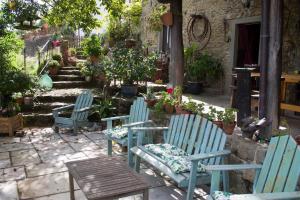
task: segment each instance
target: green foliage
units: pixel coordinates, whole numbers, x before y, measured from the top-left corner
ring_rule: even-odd
[[[174,90],[173,94],[176,102],[174,103],[178,105],[182,103],[182,98],[183,90],[181,86],[176,86],[174,89]]]
[[[233,108],[226,108],[224,113],[223,116],[223,123],[225,124],[229,124],[234,122],[235,120],[237,110]]]
[[[193,113],[197,113],[198,111],[198,104],[194,101],[193,101],[191,97],[188,97],[188,102],[183,104],[183,108],[186,110],[191,111]]]
[[[94,108],[94,113],[96,113],[100,118],[100,119],[108,117],[112,115],[113,111],[113,107],[112,100],[108,99],[105,99],[101,101],[97,101]]]
[[[196,82],[206,81],[205,80],[206,78],[210,78],[212,80],[217,80],[223,73],[223,69],[221,64],[218,60],[211,56],[205,53],[203,54],[202,54],[193,61],[192,63],[188,64],[187,69],[187,74],[189,78],[189,80]]]
[[[101,0],[101,4],[104,5],[104,6],[111,16],[116,17],[114,18],[118,18],[122,17],[122,15],[125,5],[125,0]]]
[[[60,68],[60,65],[58,61],[56,60],[51,60],[50,62],[49,60],[48,67],[49,68],[56,68],[56,69]]]
[[[87,76],[92,76],[93,75],[93,71],[89,65],[85,65],[87,66],[82,67],[80,71],[82,75]]]
[[[161,98],[164,104],[173,105],[171,106],[175,105],[175,100],[173,96],[171,95],[173,94],[170,94],[164,91],[164,92],[161,93]]]
[[[146,94],[142,93],[140,94],[147,100],[155,100],[156,98],[155,93],[151,90],[154,90],[150,87],[147,87],[147,93]]]
[[[60,62],[62,61],[62,56],[59,54],[54,54],[52,57],[52,59],[57,61]]]
[[[81,28],[87,33],[91,32],[92,30],[100,25],[98,19],[95,17],[100,14],[99,9],[97,5],[97,0],[58,0],[60,1],[52,0],[47,0],[48,4],[50,4],[51,8],[46,17],[51,25],[67,25],[76,30],[77,28]]]
[[[75,56],[76,54],[76,48],[69,48],[69,51],[71,56]]]
[[[107,29],[107,33],[110,41],[114,43],[119,43],[117,42],[124,41],[130,34],[130,27],[127,21],[122,21],[121,19],[110,16],[109,17],[108,19],[109,23]]]
[[[124,12],[125,19],[129,25],[130,27],[130,32],[131,34],[135,33],[136,34],[140,31],[139,28],[141,19],[142,11],[142,0],[135,0],[133,1],[125,7]]]
[[[115,48],[112,52],[112,57],[109,62],[110,66],[105,67],[109,72],[114,74],[114,77],[124,81],[124,83],[128,84],[132,84],[136,81],[143,81],[149,78],[153,75],[155,67],[155,61],[157,58],[157,54],[152,54],[148,56],[144,56],[142,50],[138,49],[133,49],[127,48],[120,46],[122,47]]]
[[[160,18],[166,11],[167,13],[167,7],[165,5],[157,4],[152,10],[148,19],[149,27],[151,30],[156,31],[161,31],[163,25]]]
[[[102,43],[101,39],[96,35],[92,35],[91,37],[85,39],[82,43],[83,48],[86,55],[98,57],[101,55],[102,51],[102,46],[101,48]]]

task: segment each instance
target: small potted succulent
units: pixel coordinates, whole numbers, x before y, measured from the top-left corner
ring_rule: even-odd
[[[85,77],[85,81],[87,82],[91,82],[93,74],[93,73],[92,69],[88,66],[83,66],[85,67],[82,67],[80,71],[83,76]]]
[[[154,107],[155,103],[156,105],[157,99],[155,95],[152,91],[152,88],[150,87],[147,88],[147,92],[146,94],[142,94],[145,99],[146,102],[149,108],[150,108]]]
[[[234,129],[236,125],[236,120],[235,122],[236,114],[237,110],[233,108],[226,108],[223,115],[223,130],[229,135],[233,134]]]
[[[58,71],[60,67],[60,66],[59,62],[55,60],[51,60],[51,62],[50,60],[48,64],[49,74],[52,75],[57,75]]]

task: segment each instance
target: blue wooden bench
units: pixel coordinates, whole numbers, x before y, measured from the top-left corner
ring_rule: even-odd
[[[107,130],[103,131],[108,141],[108,155],[112,155],[112,141],[116,142],[122,146],[127,146],[129,150],[133,144],[133,140],[132,139],[128,140],[128,133],[131,132],[131,128],[137,126],[142,126],[152,121],[148,120],[149,114],[149,110],[146,103],[142,97],[138,97],[133,103],[133,104],[130,109],[130,114],[125,116],[118,116],[109,118],[105,118],[101,120],[107,122]],[[119,120],[123,121],[122,126],[114,126],[113,128],[113,121],[116,121],[114,120]],[[128,159],[130,166],[133,166],[132,160],[133,159]],[[129,151],[128,152],[128,156],[131,158],[132,156],[131,152]],[[131,133],[130,137],[134,138]]]
[[[223,130],[219,128],[211,122],[206,119],[199,116],[191,115],[175,115],[171,117],[169,127],[136,127],[132,128],[133,131],[138,133],[138,145],[130,150],[136,155],[135,166],[136,171],[139,171],[141,159],[150,164],[155,168],[167,175],[177,183],[179,187],[188,187],[188,192],[187,199],[192,199],[195,187],[198,184],[205,184],[210,183],[210,174],[200,170],[203,165],[220,164],[225,156],[230,154],[230,151],[224,149],[227,137]],[[148,145],[141,145],[145,131],[156,131],[160,130],[164,132],[164,144]],[[227,183],[227,174],[224,172],[223,181]],[[181,171],[183,167],[187,171]],[[178,168],[178,161],[180,161],[180,164]],[[177,151],[173,151],[174,148]]]
[[[228,165],[222,165],[206,166],[206,170],[212,171],[211,195],[208,199],[219,200],[217,199],[227,200],[236,199],[234,200],[255,199],[273,199],[271,200],[280,199],[300,199],[300,192],[295,192],[300,173],[300,148],[291,136],[283,136],[279,137],[275,137],[271,139],[266,156],[262,165],[254,164]],[[248,170],[252,169],[256,170],[256,174],[253,186],[253,194],[237,195],[219,191],[220,176],[221,172],[235,170]]]
[[[54,128],[55,132],[59,132],[59,128],[72,128],[75,135],[76,134],[79,127],[86,126],[88,123],[88,116],[89,112],[92,108],[93,96],[91,91],[89,90],[84,90],[77,98],[75,104],[53,109],[54,124]],[[64,117],[59,116],[60,113],[71,109],[73,109],[72,114],[70,118]]]

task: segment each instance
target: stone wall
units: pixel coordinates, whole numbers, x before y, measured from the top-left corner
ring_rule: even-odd
[[[183,19],[184,17],[183,25],[184,45],[188,46],[187,29],[187,25],[191,14],[205,14],[211,23],[212,32],[210,41],[204,50],[218,58],[222,61],[225,71],[225,91],[227,94],[230,90],[229,86],[231,82],[231,76],[233,64],[232,49],[232,44],[234,41],[233,27],[237,20],[243,20],[260,19],[261,9],[260,0],[253,0],[249,9],[243,7],[241,0],[185,0],[183,4]],[[284,50],[283,62],[285,71],[290,71],[300,70],[300,37],[298,37],[300,32],[300,5],[298,0],[285,0]],[[157,4],[157,0],[148,0],[143,6],[141,39],[151,47],[151,49],[157,49],[159,38],[159,33],[151,31],[149,28],[147,20],[153,6]],[[224,23],[229,25],[226,31]]]

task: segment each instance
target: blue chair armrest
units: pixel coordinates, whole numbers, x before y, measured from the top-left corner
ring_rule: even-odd
[[[135,123],[125,124],[121,126],[124,127],[128,127],[128,128],[137,126],[146,124],[154,122],[152,120],[148,120],[148,121],[134,122]]]
[[[261,169],[262,167],[262,165],[256,164],[239,164],[235,165],[213,165],[205,166],[205,169],[209,171],[227,171],[242,170],[257,169]]]
[[[136,132],[140,133],[138,132],[153,131],[167,131],[168,129],[168,127],[136,127],[132,128],[133,133],[134,132]]]
[[[58,112],[69,109],[73,108],[75,105],[76,104],[70,104],[72,105],[63,106],[63,107],[55,108],[51,111],[55,112]]]
[[[86,108],[77,109],[79,110],[74,110],[74,112],[83,112],[88,111],[94,108],[92,107],[84,107]]]
[[[114,117],[106,118],[101,119],[101,121],[111,121],[118,120],[127,119],[131,116],[129,115],[125,115],[127,116],[118,116]]]
[[[220,151],[211,153],[197,154],[189,156],[189,160],[193,162],[196,161],[200,161],[200,160],[212,158],[217,157],[221,157],[230,155],[231,151],[229,150],[222,150],[224,151]]]

